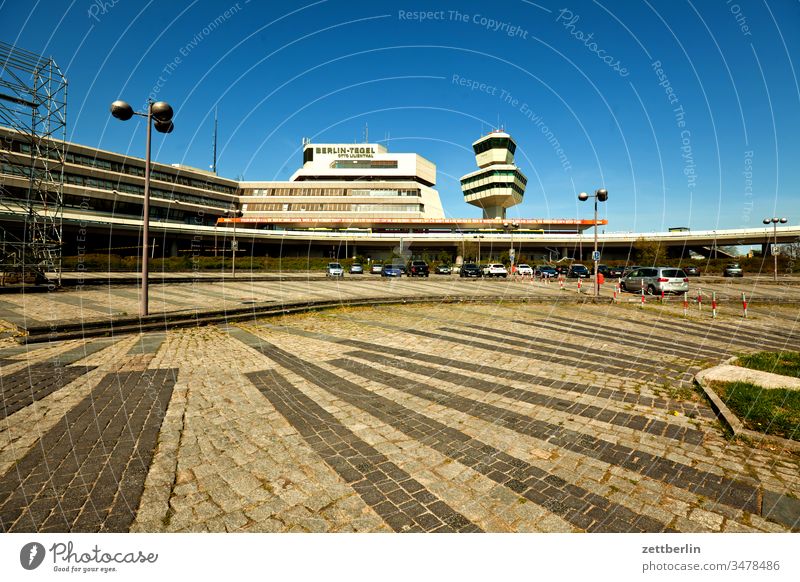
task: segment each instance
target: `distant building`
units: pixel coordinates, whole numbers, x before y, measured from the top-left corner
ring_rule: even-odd
[[[303,166],[295,172],[289,181],[247,181],[239,183],[243,216],[248,222],[266,224],[283,228],[308,227],[311,223],[322,226],[353,224],[366,227],[385,219],[444,219],[444,213],[438,192],[433,187],[436,181],[436,165],[415,153],[390,153],[381,144],[319,144],[305,143],[303,150]]]

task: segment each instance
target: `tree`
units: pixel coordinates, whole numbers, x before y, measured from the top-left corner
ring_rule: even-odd
[[[666,258],[666,247],[655,241],[639,238],[633,244],[633,254],[636,262],[642,265],[657,265],[663,263]]]
[[[473,261],[477,261],[478,249],[478,244],[475,242],[464,242],[462,246],[463,260],[464,262]]]

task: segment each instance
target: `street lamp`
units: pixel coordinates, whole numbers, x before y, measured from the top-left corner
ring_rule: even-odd
[[[788,219],[784,217],[783,218],[774,217],[770,218],[764,218],[762,222],[766,225],[773,224],[773,228],[774,240],[771,250],[773,255],[774,261],[774,270],[773,274],[775,283],[777,280],[777,261],[778,257],[777,238],[777,224],[779,223],[784,224],[788,222]]]
[[[511,239],[511,243],[509,255],[511,273],[513,276],[514,272],[515,255],[513,243],[513,231],[519,228],[519,223],[515,222],[504,222],[503,225],[504,230],[510,234]]]
[[[173,108],[166,102],[154,102],[148,98],[147,112],[136,112],[127,102],[119,100],[113,102],[110,109],[112,116],[123,121],[127,121],[135,115],[147,118],[145,176],[143,209],[141,283],[140,316],[148,316],[148,266],[149,222],[150,175],[151,163],[151,128],[154,124],[157,131],[163,133],[171,133],[175,127],[172,122]]]
[[[475,235],[474,238],[478,240],[478,251],[477,262],[480,267],[481,257],[481,240],[483,237],[483,235]]]
[[[594,198],[594,250],[593,254],[594,270],[594,296],[599,297],[598,262],[599,264],[597,223],[598,207],[598,201],[603,202],[607,201],[608,197],[608,193],[606,189],[598,189],[592,196],[584,192],[581,192],[578,197],[580,201],[585,201],[592,197]]]

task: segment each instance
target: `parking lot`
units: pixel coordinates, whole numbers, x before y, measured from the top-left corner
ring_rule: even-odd
[[[693,373],[741,351],[800,349],[796,307],[755,308],[747,320],[723,309],[716,320],[693,310],[685,320],[679,305],[495,304],[393,306],[335,310],[230,325],[22,346],[5,339],[0,350],[4,404],[0,426],[0,528],[4,531],[259,531],[635,532],[644,531],[784,532],[800,530],[800,459],[785,452],[731,441],[692,382]],[[550,285],[432,279],[421,281],[361,281],[212,285],[191,296],[188,286],[165,286],[157,296],[160,308],[177,308],[200,297],[230,302],[271,292],[275,301],[295,293],[336,294],[343,289],[405,293],[432,285],[445,289],[490,286],[508,293],[565,293]],[[95,290],[88,307],[58,300],[70,293],[25,297],[24,308],[45,319],[52,310],[79,315],[81,307],[101,313],[119,296],[133,302],[135,290]]]
[[[213,310],[231,310],[249,306],[278,305],[289,302],[365,298],[395,298],[433,296],[493,296],[499,299],[518,297],[550,299],[592,295],[591,281],[583,279],[578,290],[578,279],[564,279],[563,290],[557,280],[544,281],[519,278],[464,279],[455,274],[450,276],[432,275],[428,278],[383,278],[377,275],[346,275],[342,278],[326,279],[323,273],[295,273],[267,280],[250,279],[244,272],[237,278],[227,276],[224,280],[213,282],[187,275],[185,283],[150,284],[150,314],[200,313]],[[91,322],[136,315],[139,310],[139,289],[133,285],[115,284],[115,279],[104,275],[106,284],[71,287],[51,293],[0,294],[0,320],[24,327],[47,325],[53,322]],[[689,297],[693,304],[699,294],[708,305],[714,292],[718,301],[728,310],[738,309],[743,292],[754,309],[761,302],[800,302],[800,277],[782,277],[779,283],[773,283],[770,277],[748,277],[737,279],[724,279],[720,277],[690,278]],[[614,280],[601,285],[600,296],[609,299],[614,295]],[[620,293],[617,298],[622,302],[640,302],[640,297],[635,293]],[[681,301],[680,297],[670,296],[667,301]],[[646,302],[654,302],[657,298],[647,297]]]

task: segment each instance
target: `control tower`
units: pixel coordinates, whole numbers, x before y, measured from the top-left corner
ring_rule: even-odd
[[[483,208],[483,219],[506,219],[506,209],[522,202],[527,181],[526,177],[518,169],[514,163],[514,155],[516,144],[509,134],[501,130],[496,130],[474,142],[472,145],[479,170],[463,176],[460,181],[465,202]]]

